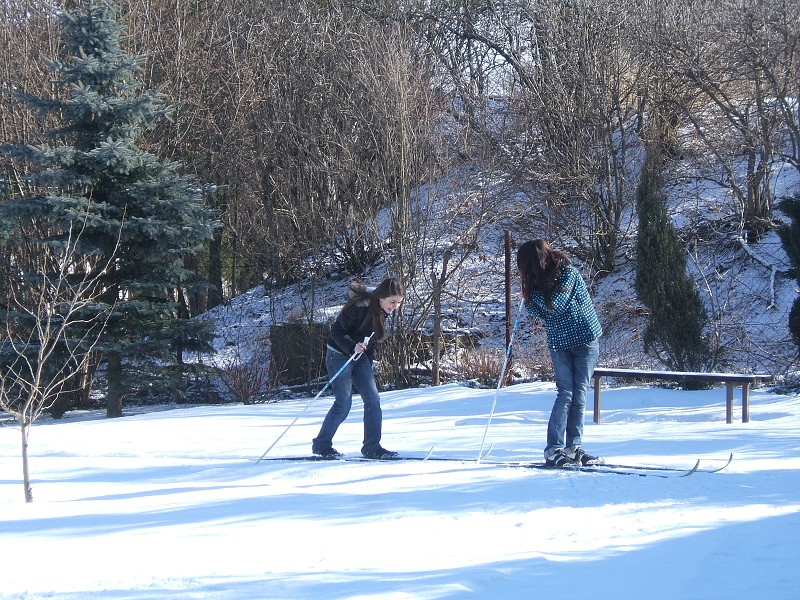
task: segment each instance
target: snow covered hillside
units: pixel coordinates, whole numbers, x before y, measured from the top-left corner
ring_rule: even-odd
[[[700,188],[676,185],[669,191],[674,205],[673,220],[687,241],[689,270],[695,278],[709,316],[708,332],[714,345],[723,349],[717,370],[768,373],[780,379],[794,369],[797,351],[788,330],[788,315],[797,293],[796,281],[788,274],[790,264],[774,229],[753,245],[737,234],[724,208],[725,190],[708,184]],[[217,365],[230,364],[269,353],[268,334],[270,325],[298,318],[322,321],[334,318],[346,298],[346,288],[351,278],[315,279],[266,294],[259,286],[204,315],[218,321],[217,355],[210,360]],[[456,301],[445,305],[445,326],[478,333],[483,337],[481,348],[503,352],[505,347],[504,268],[503,238],[505,222],[483,229],[477,247],[461,267],[452,291]],[[604,333],[601,342],[600,366],[659,367],[641,348],[646,313],[635,294],[635,237],[631,235],[622,249],[616,270],[590,281]],[[542,329],[523,315],[515,336],[515,377],[521,381],[549,371],[549,358]],[[788,167],[776,181],[774,188],[781,197],[800,191],[800,178]],[[439,198],[455,204],[467,201],[472,191],[465,182],[473,181],[465,176],[457,190],[436,193],[438,211],[448,210],[438,204]],[[429,292],[430,283],[425,276],[408,284],[410,305]],[[386,264],[379,264],[362,278],[368,283],[376,283],[386,275]],[[527,238],[512,229],[512,238],[516,246]],[[437,265],[436,256],[427,256],[424,264]],[[430,250],[437,253],[448,236],[445,230],[440,246]],[[518,277],[512,272],[513,289],[518,289]],[[477,186],[484,184],[480,178],[470,185]],[[444,228],[453,224],[443,219]],[[583,268],[585,278],[592,275]],[[452,185],[451,179],[441,185]]]

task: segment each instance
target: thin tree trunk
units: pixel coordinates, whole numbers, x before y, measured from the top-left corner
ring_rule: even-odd
[[[122,370],[121,355],[117,352],[112,352],[108,354],[107,373],[107,418],[122,417]]]
[[[269,229],[270,241],[268,245],[270,251],[268,256],[271,260],[271,267],[273,280],[277,286],[282,286],[285,280],[282,271],[280,257],[280,244],[279,235],[276,218],[274,212],[274,207],[273,188],[271,179],[272,175],[272,166],[264,166],[261,170],[262,196],[262,203],[264,207],[267,222]]]
[[[432,354],[432,385],[437,386],[440,384],[440,362],[439,358],[441,353],[441,309],[442,281],[434,272],[432,275],[432,290],[434,310],[433,327]]]
[[[213,238],[209,244],[208,267],[208,279],[211,286],[208,292],[207,309],[211,309],[222,304],[223,300],[222,248],[223,234],[222,227],[214,229]]]
[[[21,430],[21,446],[23,477],[23,484],[26,503],[31,503],[33,500],[31,483],[30,482],[30,475],[28,453],[28,437],[30,425],[27,421],[25,416],[24,415],[20,418]]]

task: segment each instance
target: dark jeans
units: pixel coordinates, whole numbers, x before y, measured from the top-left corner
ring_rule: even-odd
[[[331,447],[333,438],[338,428],[347,418],[352,405],[353,385],[358,390],[364,405],[364,434],[362,452],[374,451],[380,445],[382,425],[382,411],[371,360],[365,354],[357,360],[352,360],[331,384],[335,399],[324,420],[318,435],[312,442],[312,451],[317,452]],[[333,377],[347,361],[350,357],[328,348],[326,356],[326,365],[329,376]]]
[[[580,445],[583,431],[586,397],[591,377],[599,356],[599,341],[595,340],[590,343],[562,350],[550,350],[555,373],[557,396],[549,420],[547,434],[547,446],[545,450],[545,458],[551,456],[557,449]]]

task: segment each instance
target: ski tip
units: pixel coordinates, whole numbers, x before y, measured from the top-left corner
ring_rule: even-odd
[[[480,464],[483,458],[484,458],[490,454],[493,448],[493,442],[484,453],[483,448],[479,451],[479,455],[476,460],[475,463]]]
[[[731,464],[733,457],[733,452],[731,452],[726,462],[721,466],[717,468],[707,471],[711,473],[716,473],[721,471],[725,469]]]
[[[683,477],[689,476],[695,473],[696,473],[699,468],[700,464],[700,459],[698,459],[695,464],[688,472],[687,472],[680,476]]]

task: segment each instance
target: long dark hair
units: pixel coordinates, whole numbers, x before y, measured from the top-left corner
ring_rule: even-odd
[[[536,239],[522,243],[517,252],[517,266],[521,277],[523,297],[526,303],[530,301],[534,289],[538,289],[544,298],[545,304],[549,309],[553,309],[552,298],[553,292],[561,291],[559,282],[564,268],[570,265],[570,261],[566,254],[553,248],[549,243],[541,239]]]
[[[360,282],[355,282],[350,285],[349,290],[350,298],[344,307],[342,311],[355,304],[368,302],[367,313],[361,327],[371,318],[371,330],[375,333],[374,338],[379,341],[385,337],[385,324],[386,314],[380,306],[380,300],[392,296],[405,296],[404,286],[395,278],[386,278],[371,291]]]

